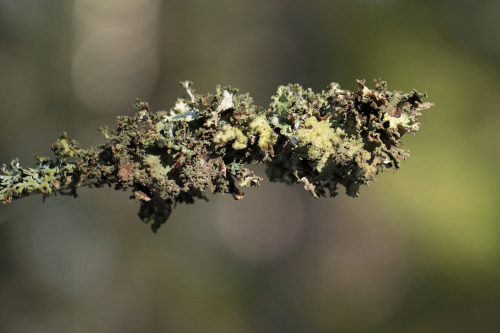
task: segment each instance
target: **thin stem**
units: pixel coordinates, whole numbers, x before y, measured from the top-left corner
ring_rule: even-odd
[[[132,117],[118,116],[117,127],[112,133],[106,128],[101,128],[106,143],[94,148],[83,149],[64,132],[52,146],[56,159],[38,157],[35,168],[22,168],[16,159],[2,169],[3,173],[0,177],[0,199],[2,203],[38,193],[48,196],[53,193],[76,195],[76,189],[83,186],[98,187],[112,185],[117,189],[132,188],[132,197],[141,204],[139,216],[146,223],[152,221],[152,228],[155,232],[168,218],[175,203],[183,202],[192,203],[197,199],[206,199],[204,192],[231,193],[236,200],[244,197],[241,187],[259,186],[261,179],[248,167],[254,164],[265,164],[268,177],[273,182],[300,183],[315,197],[336,196],[338,184],[345,186],[347,195],[358,196],[360,186],[374,182],[377,174],[392,168],[398,169],[401,161],[410,155],[402,148],[401,136],[420,128],[417,118],[422,110],[430,108],[433,104],[421,102],[426,95],[415,91],[408,93],[387,91],[386,83],[376,81],[373,91],[364,85],[364,81],[357,81],[359,88],[355,93],[341,89],[338,84],[332,83],[323,91],[317,94],[296,84],[279,87],[268,108],[256,107],[248,94],[237,94],[237,89],[217,86],[215,95],[196,94],[189,80],[181,83],[189,96],[179,99],[169,112],[150,113],[148,104],[139,100],[134,104],[138,112]]]

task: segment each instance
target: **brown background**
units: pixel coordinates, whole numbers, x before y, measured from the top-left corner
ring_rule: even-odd
[[[392,89],[427,91],[436,107],[423,114],[420,133],[404,138],[412,156],[398,172],[379,176],[381,182],[362,189],[360,198],[313,199],[302,187],[263,183],[261,188],[248,190],[246,199],[238,202],[229,197],[211,196],[211,201],[179,206],[157,236],[135,216],[139,207],[123,191],[82,189],[77,200],[66,197],[32,197],[0,207],[0,332],[309,332],[500,332],[500,268],[499,143],[500,39],[500,1],[382,1],[346,1],[101,0],[0,1],[0,160],[6,162],[17,156],[25,166],[34,163],[33,154],[50,155],[50,145],[63,130],[86,147],[102,142],[97,126],[108,124],[113,128],[117,114],[133,114],[132,103],[137,96],[150,102],[152,110],[169,109],[183,93],[178,81],[192,79],[198,92],[214,92],[216,84],[229,84],[253,95],[257,104],[267,106],[278,85],[296,82],[319,91],[333,80],[348,89],[355,89],[355,79],[383,77]]]

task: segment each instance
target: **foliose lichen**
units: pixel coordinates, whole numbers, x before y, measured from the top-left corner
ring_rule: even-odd
[[[248,166],[258,163],[265,164],[267,175],[272,182],[301,183],[315,197],[336,196],[339,183],[344,186],[348,195],[357,197],[360,186],[374,182],[377,174],[392,168],[398,169],[401,161],[410,155],[402,147],[402,135],[419,130],[418,115],[433,104],[421,101],[427,95],[414,90],[408,93],[387,91],[387,84],[376,80],[374,90],[368,88],[363,81],[357,81],[359,88],[354,92],[343,90],[334,82],[319,94],[295,84],[279,87],[268,108],[256,107],[248,94],[237,94],[237,89],[218,86],[215,94],[196,94],[190,81],[183,81],[187,96],[178,100],[172,110],[152,113],[147,103],[137,100],[135,116],[118,116],[117,128],[110,133],[106,127],[100,128],[106,143],[94,148],[83,149],[65,133],[51,146],[56,156],[55,160],[38,156],[35,168],[22,168],[16,159],[2,168],[0,179],[0,201],[4,203],[36,193],[46,196],[56,193],[76,195],[76,189],[81,186],[98,187],[113,184],[117,190],[131,188],[131,197],[141,204],[139,217],[156,231],[169,217],[175,203],[192,203],[197,199],[207,199],[204,193],[230,193],[236,200],[244,197],[241,187],[259,186],[261,179]]]

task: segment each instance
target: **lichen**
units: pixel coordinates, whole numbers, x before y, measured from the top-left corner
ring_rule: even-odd
[[[61,168],[48,159],[36,156],[38,161],[35,168],[25,168],[21,167],[17,159],[13,160],[8,167],[4,164],[1,170],[4,175],[0,175],[0,202],[7,203],[21,196],[34,193],[42,193],[44,197],[48,196],[55,191],[59,190],[59,184],[64,175],[72,171],[72,165],[65,165]]]
[[[267,152],[272,151],[272,146],[276,143],[277,137],[271,125],[265,116],[261,115],[254,118],[249,124],[249,135],[252,137],[258,136],[258,145],[262,150]]]
[[[221,129],[214,137],[213,142],[221,146],[230,141],[233,141],[232,146],[233,149],[238,150],[246,148],[247,146],[248,137],[244,134],[240,128],[225,124]]]
[[[307,152],[307,158],[312,161],[317,161],[316,169],[319,173],[331,157],[336,154],[337,149],[345,135],[344,131],[340,128],[332,129],[327,119],[319,121],[314,117],[309,117],[304,122],[302,126],[296,131],[298,139],[298,146]]]
[[[179,99],[169,111],[150,112],[148,103],[138,100],[134,104],[137,111],[134,116],[118,116],[116,129],[110,132],[107,127],[101,127],[105,143],[95,148],[83,149],[64,132],[52,146],[56,160],[38,157],[35,168],[22,168],[16,160],[3,167],[0,179],[0,201],[5,203],[15,199],[37,193],[47,196],[55,192],[74,195],[80,186],[98,187],[113,184],[117,190],[131,188],[131,197],[140,203],[139,217],[156,231],[169,217],[176,203],[192,203],[197,199],[206,199],[205,192],[232,194],[235,199],[242,199],[244,195],[240,188],[258,186],[262,179],[249,168],[253,164],[266,164],[266,173],[272,182],[300,183],[315,197],[336,196],[338,185],[344,185],[349,196],[358,196],[360,186],[374,182],[377,174],[392,168],[399,168],[401,160],[409,156],[402,148],[401,136],[409,132],[416,132],[420,125],[417,119],[421,111],[433,105],[422,101],[426,95],[415,91],[408,93],[387,91],[386,82],[375,81],[375,89],[369,89],[362,81],[358,81],[359,89],[354,92],[343,90],[335,83],[328,85],[326,90],[316,93],[297,84],[280,86],[267,109],[255,106],[250,96],[228,86],[217,86],[215,95],[194,93],[191,82],[185,80],[182,84],[188,96]]]

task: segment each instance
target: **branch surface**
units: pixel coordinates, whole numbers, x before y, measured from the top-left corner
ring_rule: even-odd
[[[360,186],[374,182],[377,174],[392,168],[397,169],[409,155],[402,147],[401,138],[404,134],[417,131],[420,125],[417,119],[421,110],[430,108],[433,104],[421,101],[427,95],[414,90],[408,93],[387,91],[386,82],[376,81],[373,91],[358,80],[358,90],[354,92],[341,89],[338,84],[332,83],[319,94],[295,84],[280,86],[267,109],[255,106],[250,96],[228,86],[218,86],[215,94],[196,94],[190,81],[182,82],[188,96],[178,100],[170,111],[150,112],[148,104],[139,100],[135,103],[136,112],[133,117],[119,116],[116,129],[110,133],[106,127],[100,129],[106,139],[104,144],[84,150],[64,132],[52,146],[56,159],[36,156],[37,162],[34,168],[23,168],[16,159],[3,168],[0,177],[0,202],[5,203],[37,193],[45,197],[55,193],[75,195],[78,187],[86,186],[98,188],[111,184],[116,189],[131,189],[133,199],[140,203],[139,217],[156,231],[169,217],[175,203],[192,203],[197,199],[206,199],[205,192],[232,194],[236,200],[245,197],[241,188],[259,185],[261,180],[249,167],[253,164],[265,164],[267,175],[272,182],[301,183],[315,197],[336,196],[339,183],[349,196],[358,196]]]

